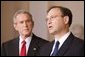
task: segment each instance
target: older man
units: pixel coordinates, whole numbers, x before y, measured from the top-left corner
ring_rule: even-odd
[[[45,40],[40,38],[40,37],[35,36],[32,32],[33,26],[34,26],[34,22],[32,18],[32,16],[29,12],[22,10],[20,10],[16,12],[13,18],[14,26],[14,27],[16,30],[17,32],[18,30],[19,35],[20,36],[16,38],[7,42],[3,43],[2,46],[1,56],[37,56],[38,53],[41,46],[42,46],[46,43],[49,42]]]

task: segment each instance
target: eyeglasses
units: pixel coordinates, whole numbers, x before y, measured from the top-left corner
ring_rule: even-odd
[[[51,18],[46,18],[46,21],[50,20],[48,19],[52,20],[58,17],[65,17],[62,15],[56,15],[54,16],[49,17]]]

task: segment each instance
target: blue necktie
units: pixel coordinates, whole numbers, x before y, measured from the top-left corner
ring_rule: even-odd
[[[56,56],[58,52],[59,41],[57,41],[53,52],[51,56]]]

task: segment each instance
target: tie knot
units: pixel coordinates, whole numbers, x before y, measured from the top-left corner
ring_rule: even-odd
[[[23,44],[27,44],[26,43],[25,39],[24,41],[22,41]]]
[[[58,42],[57,40],[56,45],[60,46],[58,45],[60,44],[59,41]]]
[[[57,41],[55,47],[59,48],[58,47],[60,43],[59,42],[59,41]]]

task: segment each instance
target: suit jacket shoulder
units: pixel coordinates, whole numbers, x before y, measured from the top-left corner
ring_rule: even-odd
[[[54,41],[46,43],[43,47],[42,46],[39,52],[39,56],[50,56],[50,52],[51,53],[54,42]]]
[[[8,41],[2,44],[1,52],[1,56],[19,56],[19,36],[18,38]],[[49,42],[33,34],[32,39],[30,43],[30,47],[29,45],[27,56],[37,56],[38,53],[41,46],[42,46],[46,43]]]
[[[37,56],[39,51],[42,46],[48,42],[48,41],[41,38],[33,34],[32,38],[28,51],[28,55],[31,56]]]
[[[61,47],[58,52],[58,56],[83,56],[84,54],[84,50],[83,52],[84,48],[84,44],[83,40],[80,39],[76,37],[71,33],[65,41]]]
[[[76,37],[71,33],[68,37],[60,48],[57,55],[55,56],[84,56],[84,41]],[[51,53],[54,42],[55,41],[52,42],[47,44],[42,47],[40,51],[40,56],[50,56],[50,52]]]
[[[18,56],[19,52],[16,51],[19,51],[19,38],[14,38],[16,39],[13,39],[2,44],[1,51],[1,56]]]

